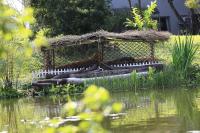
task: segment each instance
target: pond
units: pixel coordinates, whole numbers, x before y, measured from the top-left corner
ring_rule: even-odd
[[[124,92],[112,93],[112,100],[115,101],[122,102],[124,106],[123,113],[126,115],[118,119],[113,120],[108,128],[113,132],[120,133],[124,132],[129,133],[135,132],[136,133],[161,133],[181,133],[189,131],[194,131],[200,130],[200,89],[172,89],[168,90],[144,90],[136,92]],[[41,126],[37,123],[41,120],[54,117],[59,116],[63,105],[66,101],[66,98],[56,97],[40,97],[36,98],[27,98],[7,100],[0,100],[0,131],[7,131],[10,133],[28,133],[41,132]],[[77,97],[73,96],[72,99],[77,99]]]

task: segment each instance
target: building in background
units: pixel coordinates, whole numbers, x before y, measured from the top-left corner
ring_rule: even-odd
[[[177,18],[174,13],[169,4],[167,0],[157,0],[158,7],[157,15],[156,13],[153,17],[158,20],[160,27],[159,25],[159,29],[165,31],[169,31],[173,33],[174,34],[179,34],[181,30],[181,25],[182,25]],[[174,0],[174,4],[177,10],[181,16],[182,16],[186,23],[191,23],[191,17],[190,19],[191,14],[190,10],[185,6],[185,0]],[[129,5],[128,0],[112,0],[112,8],[115,9],[120,9],[129,8]],[[150,4],[151,0],[141,0],[141,7],[144,8],[145,8]],[[131,0],[132,2],[132,6],[138,5],[138,0]]]
[[[166,31],[168,31],[174,34],[178,34],[181,32],[182,24],[177,18],[175,15],[168,2],[168,0],[157,0],[158,8],[157,6],[157,11],[153,18],[157,19],[159,23],[159,30]],[[188,23],[188,25],[191,25],[192,21],[191,16],[191,12],[185,5],[185,0],[174,0],[173,3],[179,13],[183,18],[186,23]],[[122,8],[125,15],[121,17],[125,17],[126,14],[127,16],[127,10],[130,10],[130,8],[128,0],[112,0],[112,6],[111,6],[115,11],[120,11]],[[28,5],[28,0],[5,0],[7,4],[8,4],[20,12],[24,9],[24,6]],[[141,2],[141,6],[142,8],[146,8],[153,0],[140,0]],[[132,4],[132,6],[134,6],[138,5],[138,0],[131,0]],[[122,26],[124,27],[123,23],[118,25],[122,25],[120,30],[120,28],[119,28],[115,31],[118,31],[118,32],[123,30]],[[196,30],[197,28],[199,32],[200,30],[200,23],[198,26],[198,23],[195,27]],[[196,19],[200,19],[200,14],[196,14]],[[117,16],[118,15],[121,14],[118,12]],[[116,30],[115,29],[111,29],[114,31]],[[122,16],[118,16],[118,18],[120,17]],[[197,12],[200,12],[200,8],[199,11]]]
[[[20,12],[22,12],[24,8],[23,1],[24,0],[5,0],[6,3],[13,8]]]

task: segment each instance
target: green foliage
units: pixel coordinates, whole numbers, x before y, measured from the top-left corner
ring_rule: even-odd
[[[70,84],[66,84],[68,85],[58,86],[54,86],[50,89],[48,93],[51,95],[61,95],[74,94],[83,93],[85,89],[84,85],[80,85]]]
[[[17,88],[19,81],[22,72],[25,73],[24,68],[26,63],[27,65],[27,61],[30,60],[32,53],[32,49],[33,47],[37,48],[41,46],[42,45],[46,44],[46,40],[44,36],[42,31],[38,34],[36,35],[36,39],[32,41],[30,38],[32,36],[32,32],[26,25],[30,24],[30,25],[34,23],[36,21],[33,17],[33,9],[31,8],[27,8],[22,11],[23,12],[18,12],[14,9],[8,5],[7,5],[1,0],[0,1],[0,13],[1,11],[0,18],[0,73],[1,71],[0,80],[0,88],[8,89]]]
[[[28,47],[29,41],[28,37],[31,36],[31,32],[32,33],[30,29],[26,28],[24,24],[26,23],[30,23],[30,24],[34,22],[34,18],[32,16],[32,9],[29,8],[25,10],[24,11],[22,14],[19,13],[7,5],[5,5],[1,0],[0,3],[0,10],[1,14],[0,19],[0,48],[6,51],[7,48],[5,47],[8,45],[5,45],[11,41],[16,40],[24,41],[23,42],[23,44],[27,44],[24,46]]]
[[[106,88],[110,91],[115,91],[113,92],[120,91],[130,91],[134,90],[136,94],[140,89],[159,89],[168,88],[177,87],[181,85],[185,85],[182,78],[180,77],[176,71],[173,70],[171,66],[167,66],[169,67],[165,67],[163,71],[158,72],[154,70],[154,69],[150,67],[148,72],[147,75],[145,75],[139,76],[134,70],[131,74],[130,77],[122,78],[119,77],[111,79],[107,79],[106,77],[102,79],[98,79],[94,81],[87,81],[86,84],[95,84],[99,86],[102,86]]]
[[[113,9],[113,11],[111,15],[109,15],[109,17],[105,20],[107,20],[105,25],[104,28],[105,30],[113,32],[122,32],[128,29],[125,27],[124,26],[124,22],[125,22],[127,17],[130,17],[130,13],[129,10],[123,9]]]
[[[139,86],[138,77],[137,76],[137,72],[135,71],[134,70],[131,74],[131,79],[134,85],[135,93],[136,91],[136,90]]]
[[[62,34],[79,34],[88,32],[95,31],[104,27],[108,16],[110,13],[110,0],[55,0],[30,0],[30,4],[35,10],[35,17],[37,21],[36,22],[35,26],[34,26],[36,30],[37,31],[42,28],[46,28],[50,29],[48,33],[52,36],[54,36]]]
[[[0,89],[0,98],[18,98],[23,96],[23,94],[22,94],[15,89],[10,89],[4,90],[6,89]]]
[[[155,31],[157,28],[157,21],[152,19],[151,17],[155,10],[157,6],[157,2],[155,1],[153,2],[151,2],[150,6],[147,7],[149,8],[145,9],[147,10],[141,11],[137,8],[133,8],[131,12],[131,13],[133,17],[133,19],[131,19],[127,18],[125,23],[126,25],[126,27],[130,27],[139,29],[140,30],[154,29]]]
[[[149,70],[147,76],[147,84],[149,88],[153,88],[155,83],[154,84],[155,80],[154,78],[155,72],[155,70],[151,67],[149,67]]]
[[[172,61],[172,57],[171,59],[172,54],[172,50],[175,44],[176,40],[178,40],[179,37],[180,37],[182,41],[183,40],[187,37],[183,35],[184,36],[175,36],[171,36],[169,40],[165,42],[161,42],[156,44],[155,47],[155,52],[156,50],[155,55],[157,57],[159,57],[159,59],[163,60],[168,64],[170,64]],[[193,38],[194,46],[200,47],[200,35],[193,35],[192,38]],[[194,63],[196,64],[200,64],[200,56],[197,55],[199,54],[196,54],[195,57]],[[200,49],[198,49],[197,53],[199,53],[200,53]]]
[[[187,76],[190,85],[200,85],[200,66],[197,64],[196,64],[192,66],[188,69],[188,78]]]
[[[193,40],[191,36],[187,36],[183,39],[182,40],[179,36],[178,40],[175,41],[175,45],[173,46],[172,53],[172,63],[175,70],[176,71],[180,73],[183,78],[187,79],[189,70],[190,66],[191,67],[194,60],[195,55],[198,49],[198,47],[194,45],[194,44]]]
[[[197,9],[200,8],[200,0],[186,0],[185,3],[185,5],[189,8],[193,9]]]
[[[63,117],[65,117],[69,118],[75,116],[76,116],[76,118],[80,119],[78,123],[67,124],[63,126],[55,128],[49,128],[45,131],[48,133],[76,133],[83,132],[81,133],[94,132],[104,133],[108,132],[107,130],[103,128],[102,123],[104,121],[105,117],[114,112],[118,113],[122,110],[122,105],[119,103],[110,104],[110,97],[109,92],[105,89],[100,87],[100,88],[93,85],[93,86],[88,87],[86,91],[84,92],[84,96],[80,101],[76,102],[71,101],[71,100],[66,104],[65,105],[63,109]],[[56,125],[64,120],[64,119],[55,119],[51,120],[51,125]]]

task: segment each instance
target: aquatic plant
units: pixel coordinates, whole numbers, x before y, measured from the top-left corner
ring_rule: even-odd
[[[133,71],[130,75],[130,76],[125,78],[119,77],[118,77],[111,79],[107,79],[106,77],[101,79],[97,79],[92,81],[88,81],[87,80],[86,85],[95,84],[106,88],[110,91],[125,91],[134,90],[136,93],[138,89],[148,89],[146,88],[153,89],[168,88],[180,86],[182,83],[183,85],[183,81],[178,72],[174,71],[174,70],[171,66],[167,66],[165,67],[164,67],[163,71],[156,71],[152,68],[150,67],[146,76],[139,76],[136,71]]]
[[[189,68],[191,67],[195,57],[196,51],[197,53],[198,48],[195,44],[194,46],[193,38],[191,36],[187,36],[183,39],[182,40],[179,36],[175,41],[175,43],[172,50],[172,63],[174,70],[175,71],[179,72],[182,77],[186,79],[188,76]]]
[[[131,81],[132,81],[134,85],[134,89],[136,93],[137,88],[139,87],[139,83],[138,76],[136,71],[133,71],[131,74]]]

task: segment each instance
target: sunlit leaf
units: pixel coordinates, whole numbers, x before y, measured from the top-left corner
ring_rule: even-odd
[[[113,111],[115,111],[117,113],[121,112],[121,111],[123,107],[121,103],[115,103],[112,105]]]

